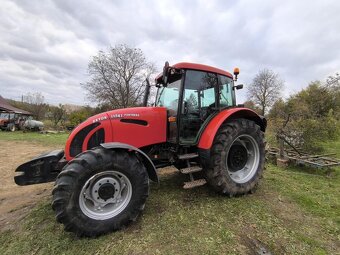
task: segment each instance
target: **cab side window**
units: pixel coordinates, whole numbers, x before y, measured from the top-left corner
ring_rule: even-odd
[[[220,89],[220,97],[219,95],[220,102],[220,106],[222,107],[226,107],[235,105],[235,99],[233,91],[233,80],[230,78],[225,76],[219,75],[218,74]]]

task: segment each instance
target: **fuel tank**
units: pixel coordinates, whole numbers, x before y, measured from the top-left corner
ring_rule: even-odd
[[[115,142],[119,142],[128,144],[138,148],[154,144],[166,142],[167,126],[167,110],[163,107],[136,107],[134,108],[127,108],[109,111],[91,117],[79,125],[73,130],[68,139],[65,148],[65,156],[67,161],[70,160],[81,152],[97,146],[102,143]]]

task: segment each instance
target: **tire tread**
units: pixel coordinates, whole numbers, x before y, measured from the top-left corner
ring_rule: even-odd
[[[135,154],[122,150],[113,151],[105,149],[101,147],[97,147],[90,150],[86,151],[78,155],[66,165],[57,178],[54,188],[52,192],[53,196],[52,207],[55,212],[56,220],[64,225],[66,231],[75,233],[78,236],[86,236],[91,237],[96,236],[120,229],[132,221],[136,220],[144,208],[149,192],[149,181],[147,172],[144,166],[138,159]],[[134,178],[140,178],[141,186],[138,190],[142,192],[135,199],[133,208],[128,211],[124,211],[116,217],[109,219],[112,224],[101,224],[108,220],[96,221],[87,217],[81,212],[80,208],[70,210],[70,207],[75,208],[75,201],[74,195],[81,185],[78,185],[79,182],[88,176],[107,169],[112,169],[112,167],[116,170],[120,168],[131,169],[134,171]]]
[[[265,154],[264,153],[264,136],[259,126],[252,121],[245,119],[237,119],[226,123],[221,126],[215,137],[213,145],[211,149],[211,156],[210,167],[207,168],[205,172],[208,183],[219,193],[227,195],[230,197],[247,194],[255,191],[259,181],[263,174]],[[236,137],[240,132],[244,132],[246,130],[252,130],[251,132],[259,139],[260,161],[256,175],[248,182],[243,184],[239,184],[233,181],[229,176],[224,166],[223,160],[227,156],[225,150],[226,147],[230,146],[233,141],[233,137]]]

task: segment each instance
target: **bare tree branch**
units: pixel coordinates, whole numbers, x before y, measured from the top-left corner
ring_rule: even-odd
[[[284,82],[280,79],[279,75],[268,69],[264,69],[259,72],[255,77],[252,82],[252,83],[248,88],[247,95],[249,100],[254,102],[256,106],[260,107],[262,115],[266,114],[270,107],[280,98],[282,90],[284,86]]]
[[[147,62],[142,51],[137,48],[131,48],[126,45],[116,45],[118,46],[112,47],[106,52],[101,51],[95,56],[91,60],[88,67],[88,71],[90,78],[86,83],[82,84],[82,87],[86,89],[88,98],[101,104],[110,105],[113,109],[118,108],[124,108],[139,105],[141,104],[145,88],[144,80],[156,71],[152,63]]]
[[[29,104],[29,108],[28,110],[34,115],[37,120],[40,120],[44,118],[47,110],[47,104],[45,103],[45,99],[43,95],[41,93],[37,92],[38,93],[29,93],[23,96],[23,102]]]

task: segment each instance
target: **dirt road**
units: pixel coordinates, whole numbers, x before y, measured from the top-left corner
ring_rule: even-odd
[[[30,210],[38,201],[44,197],[50,196],[53,185],[53,183],[25,186],[17,186],[14,182],[15,170],[17,166],[27,161],[40,154],[57,148],[49,147],[26,142],[8,141],[4,141],[0,140],[0,179],[1,177],[0,186],[0,232],[9,229],[14,229],[16,226],[16,222],[25,217]]]

